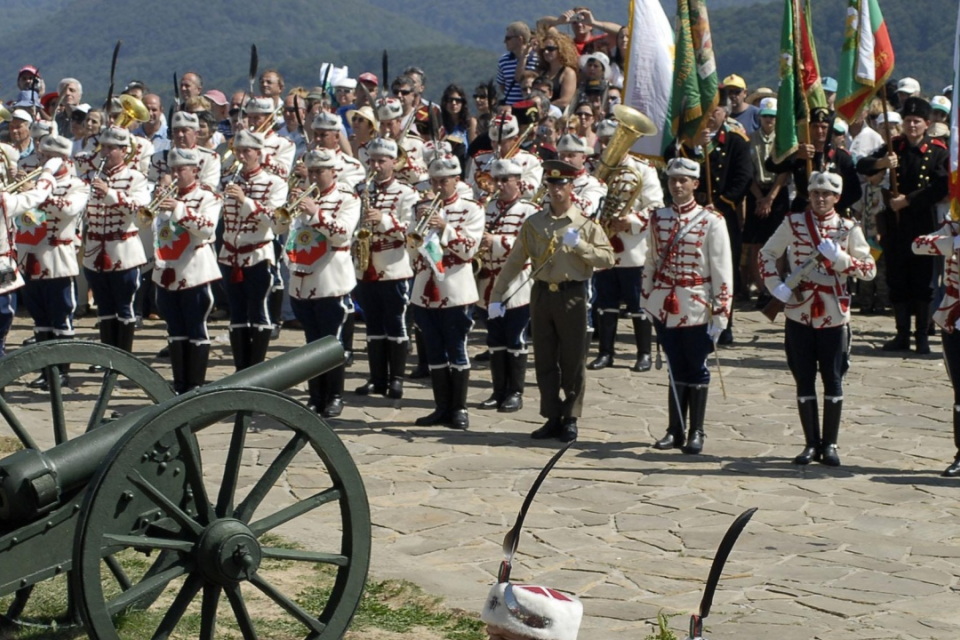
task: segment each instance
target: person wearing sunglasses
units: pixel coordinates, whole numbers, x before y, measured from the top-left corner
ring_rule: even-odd
[[[586,140],[588,145],[592,147],[596,146],[597,140],[594,128],[597,121],[596,113],[589,102],[580,102],[574,110],[573,115],[568,124],[571,133]]]
[[[554,29],[550,29],[540,39],[542,44],[538,54],[540,59],[539,68],[541,74],[552,82],[551,103],[561,109],[565,109],[574,98],[577,85],[577,71],[578,57],[572,40],[567,36],[558,32]]]
[[[469,107],[466,101],[465,93],[461,87],[455,84],[451,84],[444,91],[441,103],[441,123],[447,136],[454,136],[462,141],[465,153],[469,153],[469,142],[475,138],[477,133],[477,120],[470,115]]]

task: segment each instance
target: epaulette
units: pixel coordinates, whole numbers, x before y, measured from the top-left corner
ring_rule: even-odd
[[[934,145],[942,148],[945,150],[949,149],[946,143],[940,138],[930,138],[930,142]]]

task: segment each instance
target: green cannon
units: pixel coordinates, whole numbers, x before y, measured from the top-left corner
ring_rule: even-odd
[[[369,565],[371,533],[368,502],[360,475],[344,444],[317,414],[280,392],[340,365],[344,350],[331,337],[303,346],[178,397],[156,371],[131,355],[109,346],[75,341],[47,342],[17,351],[0,362],[0,388],[7,387],[7,397],[0,396],[0,414],[24,448],[0,460],[0,597],[14,597],[2,618],[17,621],[29,605],[36,584],[63,574],[68,577],[67,619],[80,619],[91,638],[120,638],[117,614],[158,604],[165,612],[152,637],[168,638],[188,611],[199,611],[199,638],[214,638],[218,617],[231,616],[244,639],[260,637],[247,603],[252,592],[289,618],[285,622],[309,638],[341,638],[360,602]],[[54,446],[44,450],[16,413],[13,383],[42,370],[48,379]],[[261,569],[275,560],[326,570],[333,584],[320,610],[307,610]],[[63,408],[71,398],[58,384],[63,364],[98,366],[99,393],[92,401],[83,431],[71,438],[67,420],[76,416]],[[310,513],[326,548],[320,551],[278,546],[276,533],[298,530],[297,520]],[[114,399],[140,395],[152,403],[111,419],[106,415]]]

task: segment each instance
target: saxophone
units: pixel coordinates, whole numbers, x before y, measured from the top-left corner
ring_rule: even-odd
[[[364,184],[361,196],[361,223],[355,235],[355,257],[358,267],[361,272],[365,272],[369,267],[371,256],[371,242],[372,230],[362,221],[369,209],[370,205],[371,192],[374,186],[375,173],[371,171],[371,174]]]

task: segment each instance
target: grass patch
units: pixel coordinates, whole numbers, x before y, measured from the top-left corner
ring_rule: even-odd
[[[0,436],[0,457],[8,455],[24,448],[18,438],[6,436]]]
[[[669,622],[671,618],[675,617],[680,614],[673,614],[669,615],[659,612],[657,618],[657,626],[654,633],[648,634],[643,640],[678,640],[676,635],[669,627]]]

